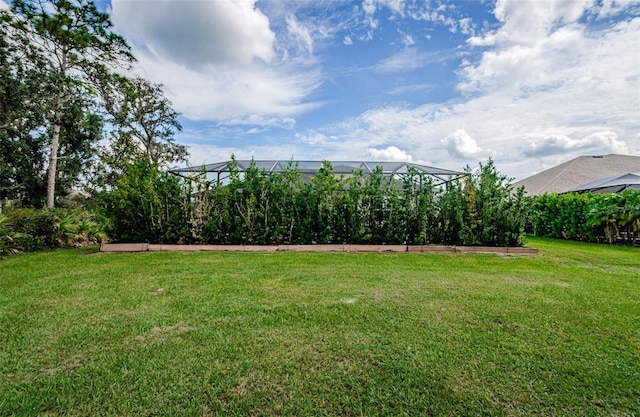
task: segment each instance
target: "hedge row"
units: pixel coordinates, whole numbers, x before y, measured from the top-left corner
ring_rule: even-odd
[[[575,193],[561,194],[544,194],[535,198],[531,208],[530,220],[535,234],[550,237],[595,242],[604,242],[613,243],[617,241],[632,243],[640,237],[640,190],[628,189],[621,193],[607,194],[579,194]]]
[[[360,171],[346,177],[336,175],[327,161],[316,175],[307,181],[293,164],[285,173],[266,173],[253,165],[241,173],[233,161],[230,165],[230,176],[226,184],[208,183],[194,175],[193,181],[183,181],[150,166],[143,161],[130,165],[113,190],[105,196],[105,213],[112,221],[110,236],[113,240],[124,242],[236,244],[303,244],[326,243],[403,244],[436,244],[510,246],[521,246],[528,201],[522,192],[512,193],[510,183],[495,170],[494,163],[490,160],[473,171],[469,169],[464,179],[452,181],[445,190],[435,186],[431,178],[416,171],[410,171],[404,178],[394,180],[384,175],[379,167],[369,176]]]

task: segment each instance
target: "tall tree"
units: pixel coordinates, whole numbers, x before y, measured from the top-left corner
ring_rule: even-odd
[[[54,207],[61,130],[65,109],[72,104],[80,91],[90,94],[101,77],[108,73],[108,67],[128,67],[134,59],[124,39],[111,31],[112,24],[107,13],[100,12],[91,0],[14,0],[10,8],[16,17],[10,23],[22,36],[28,44],[37,47],[48,58],[53,71],[52,75],[53,87],[51,107],[46,115],[51,127],[51,135],[47,173],[47,207]]]
[[[46,147],[40,136],[43,132],[44,121],[42,109],[47,100],[46,96],[48,72],[46,62],[36,51],[26,45],[21,45],[8,24],[12,17],[5,11],[0,11],[0,200],[19,200],[28,205],[40,205],[45,193],[45,184],[42,177]]]
[[[107,150],[103,155],[112,169],[121,170],[122,165],[142,157],[151,165],[162,167],[173,163],[186,161],[188,154],[187,147],[175,142],[174,135],[183,129],[178,119],[179,114],[174,110],[170,101],[165,97],[162,85],[153,83],[138,77],[130,79],[117,76],[113,76],[109,82],[102,85],[102,95],[104,99],[107,112],[110,116],[109,122],[113,125],[112,139]]]
[[[58,174],[56,191],[57,195],[66,194],[68,190],[78,188],[84,179],[88,177],[91,166],[91,161],[94,160],[97,152],[96,145],[103,137],[103,129],[104,125],[103,118],[96,107],[93,98],[86,96],[77,96],[66,106],[60,121],[60,137]]]

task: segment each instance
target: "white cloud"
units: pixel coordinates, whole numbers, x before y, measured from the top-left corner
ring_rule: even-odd
[[[492,156],[504,174],[520,178],[584,153],[640,153],[640,65],[638,58],[640,26],[640,8],[631,9],[630,2],[611,0],[547,1],[497,0],[494,12],[499,23],[482,32],[482,24],[455,13],[454,5],[447,4],[434,8],[433,3],[365,0],[352,10],[340,3],[293,0],[288,2],[260,1],[261,13],[253,0],[242,0],[229,7],[230,0],[210,2],[165,0],[122,6],[125,0],[114,0],[114,21],[132,43],[148,77],[167,86],[167,94],[188,118],[215,120],[217,128],[241,136],[241,132],[261,132],[266,126],[293,130],[300,124],[295,117],[318,104],[306,101],[323,80],[312,55],[321,51],[328,39],[346,45],[372,39],[374,31],[382,28],[381,16],[387,16],[405,31],[403,17],[451,27],[470,37],[466,45],[451,51],[426,53],[415,47],[404,47],[364,71],[373,70],[385,75],[401,73],[433,63],[452,64],[452,57],[469,59],[458,69],[460,98],[447,103],[416,105],[383,105],[336,124],[290,134],[295,143],[243,148],[204,146],[192,149],[195,161],[204,159],[197,152],[227,157],[232,151],[239,157],[281,158],[284,154],[311,159],[374,159],[409,158],[449,169],[460,169],[462,164]],[[405,93],[411,84],[427,90],[433,86],[423,80],[398,77],[396,87],[389,94]],[[189,51],[178,50],[189,36],[202,36],[216,45],[192,46]],[[217,14],[212,19],[234,21],[214,29],[200,23],[215,8]],[[192,26],[179,16],[183,7],[203,13]],[[145,19],[164,19],[161,27],[173,29],[162,35]],[[409,32],[399,30],[393,45],[401,45]],[[625,19],[599,20],[623,11]],[[170,4],[174,13],[159,14]],[[239,8],[244,14],[229,14]],[[180,35],[170,40],[172,30]],[[123,14],[132,7],[138,12]],[[268,8],[280,8],[277,14]],[[430,34],[420,33],[422,40]]]
[[[250,64],[256,59],[271,61],[275,56],[273,48],[275,37],[269,26],[269,20],[255,5],[255,0],[224,0],[208,1],[186,0],[179,1],[171,0],[142,1],[112,0],[112,19],[119,32],[125,34],[134,45],[141,43],[153,53],[163,56],[186,67],[199,70],[211,65]]]
[[[287,28],[289,33],[294,36],[306,51],[311,54],[313,53],[313,40],[309,29],[297,20],[295,16],[289,13],[286,18]]]
[[[401,17],[404,17],[406,5],[404,0],[377,0],[380,6],[388,8],[392,13]]]
[[[424,1],[426,2],[418,2],[412,3],[410,7],[407,7],[405,11],[408,16],[415,20],[428,22],[434,25],[442,25],[450,28],[451,31],[456,32],[458,23],[455,18],[450,15],[450,13],[456,6],[443,4],[437,5]]]
[[[415,47],[405,47],[382,60],[372,67],[375,71],[385,74],[406,72],[421,68],[428,64],[445,62],[449,60],[463,56],[465,52],[461,50],[455,51],[435,51],[426,53],[420,51]]]
[[[422,59],[417,49],[408,47],[397,52],[378,63],[375,68],[382,73],[394,73],[414,70],[423,66]]]
[[[405,93],[422,91],[423,92],[427,92],[433,90],[438,84],[423,83],[418,84],[402,85],[391,89],[385,93],[390,95],[405,94]]]
[[[523,148],[523,155],[535,157],[581,151],[596,154],[606,154],[611,153],[624,154],[628,154],[630,151],[626,143],[618,139],[618,135],[614,132],[608,131],[601,131],[589,135],[579,139],[573,139],[567,136],[561,135],[550,136],[538,141],[535,141],[525,144]]]
[[[9,5],[7,3],[2,0],[0,0],[0,10],[7,9],[9,8]]]
[[[440,141],[442,144],[452,156],[459,158],[469,159],[477,157],[480,155],[481,149],[473,138],[463,129],[458,129],[448,135]]]
[[[294,118],[286,117],[274,117],[255,114],[239,117],[238,117],[222,121],[218,125],[239,126],[260,126],[264,128],[274,127],[288,129],[292,129],[295,125],[296,121]]]
[[[540,38],[536,42],[524,44],[512,44],[502,47],[498,47],[484,53],[479,63],[465,65],[461,72],[463,80],[458,87],[464,92],[482,91],[492,91],[503,88],[527,91],[533,89],[552,87],[575,79],[576,64],[580,65],[582,61],[590,60],[592,56],[592,49],[598,46],[599,40],[588,37],[583,26],[571,26],[558,29],[548,36]]]
[[[362,8],[366,16],[371,16],[375,14],[377,8],[376,6],[376,2],[373,0],[364,0],[362,4]]]
[[[475,33],[475,27],[473,22],[472,19],[467,17],[468,18],[463,18],[457,21],[460,28],[460,32],[463,34],[468,35],[472,35],[472,37]]]
[[[371,148],[367,150],[369,154],[374,160],[384,161],[388,161],[411,162],[413,157],[405,151],[400,149],[395,146],[389,146],[389,147],[382,149]]]
[[[569,159],[585,154],[640,153],[638,113],[640,100],[635,93],[638,89],[637,79],[631,78],[626,83],[608,84],[613,90],[606,92],[597,88],[597,100],[590,94],[597,85],[534,91],[525,97],[512,96],[501,91],[443,104],[432,104],[409,108],[405,106],[389,106],[372,110],[326,129],[341,140],[324,142],[316,152],[323,154],[335,153],[355,158],[365,158],[371,148],[382,149],[392,145],[400,147],[415,159],[424,160],[433,165],[459,170],[464,164],[492,156],[504,174],[520,179]],[[614,41],[609,59],[614,60],[610,65],[614,67],[625,60],[618,56]],[[586,76],[591,70],[588,66],[580,69]]]
[[[366,157],[369,148],[382,149],[392,145],[400,147],[415,158],[446,168],[458,169],[472,158],[483,159],[491,155],[505,174],[520,179],[559,163],[584,154],[639,153],[640,68],[636,58],[639,45],[640,19],[636,17],[612,23],[597,32],[591,32],[585,25],[574,23],[557,29],[528,45],[495,45],[486,50],[477,62],[467,64],[461,74],[461,89],[471,94],[456,101],[442,104],[429,104],[415,107],[389,106],[371,110],[326,129],[341,140],[322,144],[321,153],[333,152],[358,158]],[[468,136],[451,134],[463,128]]]
[[[577,22],[593,4],[595,0],[547,1],[498,0],[495,5],[494,14],[498,20],[505,24],[486,40],[495,43],[525,44],[534,43],[539,39],[547,36],[558,28]]]
[[[402,38],[401,43],[406,46],[411,46],[415,44],[415,42],[412,36],[408,34],[407,34]]]
[[[321,84],[319,72],[295,62],[289,62],[276,56],[276,38],[270,27],[269,19],[255,6],[255,0],[180,1],[176,0],[140,1],[112,0],[112,18],[117,31],[125,36],[133,46],[133,52],[139,60],[139,70],[150,80],[163,84],[176,109],[190,119],[220,121],[257,115],[259,120],[270,122],[276,119],[286,120],[313,107],[312,103],[305,102],[306,97]],[[312,41],[305,34],[303,26],[290,19],[290,28],[308,48],[312,48]]]
[[[335,137],[329,137],[324,134],[315,132],[311,132],[305,135],[297,133],[295,135],[296,140],[305,143],[312,145],[322,145],[330,141],[338,139]]]
[[[362,9],[364,13],[365,19],[365,24],[368,28],[367,36],[363,39],[370,40],[373,36],[372,31],[378,27],[378,21],[374,18],[377,8],[375,0],[364,0],[362,4]]]
[[[299,159],[299,156],[304,154],[301,148],[291,145],[281,146],[283,145],[266,145],[242,147],[195,144],[188,147],[192,157],[190,162],[191,166],[196,166],[225,161],[230,159],[232,154],[238,159]]]
[[[164,83],[167,95],[172,101],[175,107],[187,117],[196,120],[225,120],[246,117],[250,115],[291,117],[315,106],[302,100],[319,85],[319,77],[315,74],[295,73],[263,66],[240,66],[227,69],[222,68],[213,72],[202,72],[188,69],[161,57],[138,53],[139,62],[146,76],[155,82]]]

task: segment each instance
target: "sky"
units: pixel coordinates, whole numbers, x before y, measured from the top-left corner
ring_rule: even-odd
[[[125,36],[138,60],[134,71],[154,82],[164,84],[166,95],[180,114],[183,128],[175,140],[189,147],[191,165],[224,161],[233,154],[239,159],[262,159],[407,161],[456,170],[493,158],[499,171],[517,181],[580,155],[621,154],[640,155],[640,0],[499,0],[495,1],[363,0],[97,0],[98,7],[110,12],[115,32]]]

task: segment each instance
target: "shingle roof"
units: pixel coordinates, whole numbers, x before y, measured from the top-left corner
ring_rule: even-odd
[[[524,187],[528,195],[537,195],[547,193],[563,193],[590,182],[603,178],[633,172],[640,172],[640,157],[636,156],[611,154],[602,156],[585,156],[579,157],[514,183],[514,188]]]

